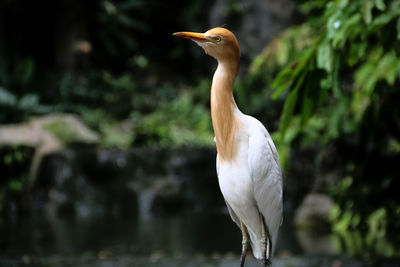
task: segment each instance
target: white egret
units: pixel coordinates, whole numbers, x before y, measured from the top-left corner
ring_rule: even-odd
[[[215,58],[218,62],[218,66],[213,77],[211,92],[211,114],[217,149],[217,172],[220,188],[232,219],[242,231],[242,251],[240,261],[240,266],[244,266],[245,259],[249,243],[251,244],[253,255],[266,266],[270,265],[276,242],[279,228],[282,222],[282,175],[279,158],[276,148],[266,128],[256,119],[241,112],[237,106],[233,94],[233,87],[240,65],[240,48],[238,42],[233,33],[224,28],[216,27],[204,33],[182,32],[173,33],[174,35],[192,40],[204,49],[205,53]]]

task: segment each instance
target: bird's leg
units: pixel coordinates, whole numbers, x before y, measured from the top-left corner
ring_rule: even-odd
[[[244,265],[245,260],[248,248],[249,242],[249,237],[247,228],[243,222],[241,220],[240,223],[242,234],[242,251],[240,259],[240,267],[243,267]]]
[[[262,254],[264,261],[264,267],[267,267],[271,265],[270,256],[271,258],[272,247],[272,243],[268,229],[267,225],[266,225],[262,214],[260,213],[259,213],[261,228],[261,248]],[[267,253],[267,246],[268,248],[268,256]]]

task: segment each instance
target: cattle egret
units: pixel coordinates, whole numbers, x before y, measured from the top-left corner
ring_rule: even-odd
[[[204,49],[205,53],[215,58],[218,62],[218,66],[213,77],[211,92],[211,114],[217,150],[216,165],[219,185],[232,219],[242,231],[242,251],[240,259],[240,266],[244,266],[245,259],[249,244],[251,244],[254,257],[266,266],[270,266],[273,253],[275,249],[279,226],[282,222],[282,175],[279,158],[276,148],[266,128],[256,119],[241,112],[237,106],[233,94],[233,87],[240,65],[240,48],[238,42],[233,33],[224,28],[216,27],[204,33],[184,32],[177,32],[172,35],[192,40]]]

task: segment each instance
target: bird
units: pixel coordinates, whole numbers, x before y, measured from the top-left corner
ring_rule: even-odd
[[[233,93],[234,83],[240,69],[240,49],[239,44],[234,34],[224,27],[215,27],[203,33],[195,32],[177,32],[172,34],[175,36],[190,39],[200,46],[206,53],[216,59],[218,64],[212,80],[210,102],[211,116],[217,150],[216,163],[216,168],[219,186],[232,220],[236,223],[242,233],[242,247],[239,266],[243,267],[250,243],[254,257],[266,267],[272,265],[272,256],[276,247],[278,232],[283,219],[282,186],[282,172],[278,152],[270,135],[262,123],[255,118],[241,112],[235,101]]]

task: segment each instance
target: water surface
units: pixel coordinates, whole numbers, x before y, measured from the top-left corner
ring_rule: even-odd
[[[142,220],[135,218],[126,219],[117,217],[77,219],[64,219],[46,220],[42,218],[31,219],[18,223],[0,223],[0,266],[186,266],[190,267],[203,266],[238,266],[241,243],[240,231],[227,214],[209,213],[187,213],[182,215],[158,217],[152,217]],[[285,219],[285,223],[281,229],[274,262],[274,266],[398,266],[395,261],[369,261],[336,254],[329,236],[305,237],[294,230],[291,223],[292,219],[289,214]],[[246,266],[260,266],[249,254]],[[310,242],[315,242],[311,248],[310,252]]]

